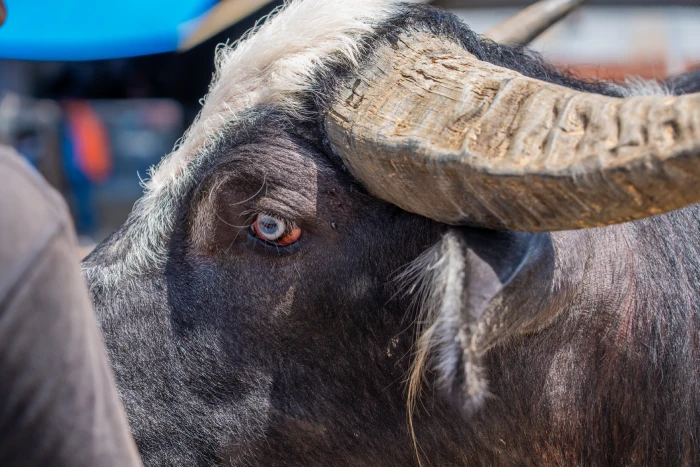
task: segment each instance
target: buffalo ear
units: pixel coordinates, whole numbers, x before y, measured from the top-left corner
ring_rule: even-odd
[[[500,232],[481,230],[453,231],[447,234],[443,240],[443,250],[447,250],[443,257],[459,261],[461,256],[462,265],[449,264],[445,267],[461,269],[460,278],[451,286],[444,289],[442,305],[436,317],[436,328],[434,334],[437,341],[436,367],[439,375],[439,382],[448,397],[466,417],[481,406],[488,395],[487,379],[482,364],[482,358],[488,350],[528,323],[540,311],[536,309],[525,310],[529,305],[529,296],[550,282],[552,261],[546,261],[552,250],[548,235],[510,232]]]

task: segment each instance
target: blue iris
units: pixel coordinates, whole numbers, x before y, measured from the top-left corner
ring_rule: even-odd
[[[285,225],[283,221],[267,215],[260,215],[257,222],[259,231],[264,237],[270,240],[274,240],[280,237],[284,233]]]

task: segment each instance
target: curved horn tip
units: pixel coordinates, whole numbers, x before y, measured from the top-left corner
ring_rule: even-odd
[[[529,44],[548,29],[564,18],[574,10],[583,4],[587,0],[541,0],[502,22],[488,31],[484,35],[499,43],[525,46]]]

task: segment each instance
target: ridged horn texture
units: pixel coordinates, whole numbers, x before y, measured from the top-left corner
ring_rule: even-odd
[[[526,8],[515,15],[499,24],[484,34],[496,42],[523,45],[527,45],[552,26],[586,1],[584,0],[543,0]]]
[[[478,60],[456,44],[425,33],[402,34],[394,45],[379,46],[372,60],[341,86],[339,96],[326,113],[325,128],[331,144],[351,171],[372,194],[406,210],[449,224],[534,232],[586,228],[624,222],[679,208],[700,201],[700,93],[673,97],[636,97],[623,99],[585,93],[522,76],[516,72]]]

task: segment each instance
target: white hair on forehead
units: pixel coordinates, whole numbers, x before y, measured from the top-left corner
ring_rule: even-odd
[[[667,85],[656,80],[647,80],[633,76],[625,78],[625,84],[614,83],[610,86],[624,97],[647,96],[670,96],[674,93]]]
[[[295,0],[287,3],[267,17],[263,24],[257,26],[232,46],[221,46],[217,52],[216,72],[201,112],[177,149],[155,169],[147,186],[148,190],[157,190],[178,175],[202,146],[215,142],[222,127],[236,120],[241,111],[254,106],[270,104],[292,114],[300,113],[299,93],[308,90],[314,75],[323,67],[328,67],[333,57],[355,63],[360,52],[359,38],[364,34],[371,33],[376,25],[396,12],[397,0]]]
[[[399,11],[400,0],[291,0],[275,11],[232,46],[220,46],[217,52],[215,73],[202,109],[173,152],[164,158],[150,173],[150,180],[144,184],[145,194],[136,204],[130,215],[128,229],[109,248],[121,260],[118,265],[107,267],[87,262],[84,266],[88,279],[103,283],[137,275],[147,267],[165,264],[167,241],[173,231],[176,204],[193,182],[193,163],[209,151],[222,136],[224,127],[237,123],[246,110],[259,105],[270,105],[297,116],[301,111],[303,93],[310,90],[313,78],[340,60],[356,63],[361,52],[360,39]]]

